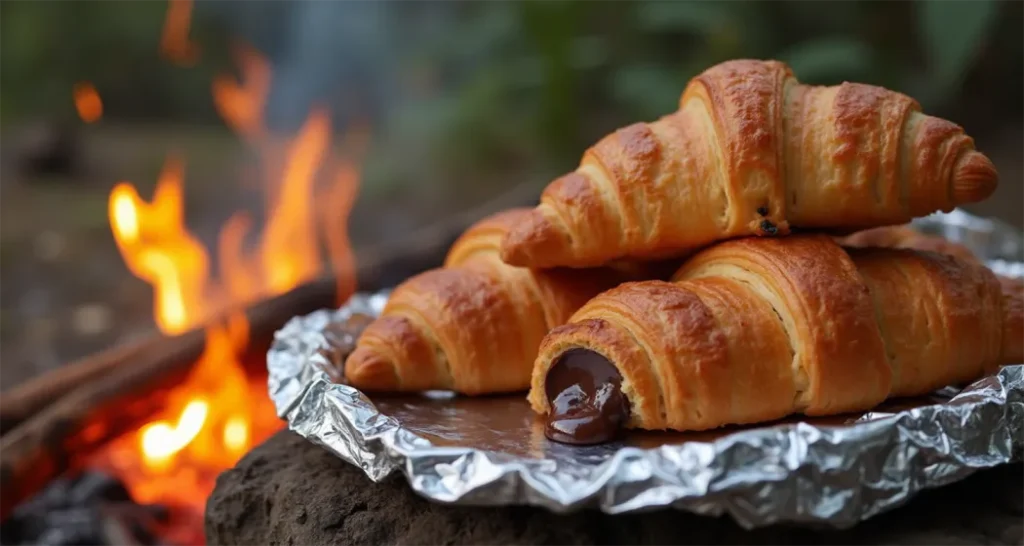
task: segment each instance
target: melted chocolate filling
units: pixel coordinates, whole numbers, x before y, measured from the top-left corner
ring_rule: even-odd
[[[550,440],[562,443],[582,445],[603,443],[615,438],[627,422],[629,414],[628,400],[621,390],[622,376],[610,361],[596,352],[584,349],[572,349],[562,355],[548,371],[545,393],[551,405],[551,410],[547,416],[545,434]]]

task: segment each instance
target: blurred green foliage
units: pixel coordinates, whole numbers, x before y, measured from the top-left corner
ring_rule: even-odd
[[[396,45],[373,62],[379,71],[394,75],[401,92],[387,100],[374,124],[376,144],[367,168],[368,181],[383,187],[403,186],[430,173],[432,178],[474,183],[487,174],[530,167],[562,171],[578,158],[582,149],[611,129],[638,120],[649,120],[673,110],[688,80],[707,67],[730,58],[775,58],[788,62],[804,83],[831,84],[846,80],[882,85],[912,95],[929,111],[955,108],[962,97],[965,77],[980,66],[992,73],[1005,75],[1004,86],[991,92],[988,99],[1020,108],[1022,71],[1021,2],[926,0],[899,2],[774,2],[735,0],[696,2],[562,2],[385,2],[389,23],[377,31]],[[164,2],[0,2],[0,119],[7,120],[57,112],[72,113],[68,90],[77,79],[91,79],[106,99],[109,117],[217,123],[209,96],[209,77],[225,68],[227,35],[242,29],[248,40],[271,51],[288,37],[280,31],[290,3],[256,2],[231,10],[229,4],[199,0],[193,36],[203,49],[203,63],[187,70],[157,61]],[[242,16],[245,24],[225,25]]]
[[[210,97],[210,83],[212,75],[228,66],[225,45],[215,25],[197,26],[197,39],[202,42],[204,62],[193,68],[177,67],[161,60],[158,52],[166,6],[165,2],[101,1],[69,1],[41,2],[15,0],[0,2],[0,121],[17,121],[41,116],[63,118],[75,116],[70,90],[76,82],[85,80],[94,83],[104,100],[104,118],[113,119],[151,120],[181,123],[211,121],[216,116]]]
[[[1021,37],[1021,3],[974,0],[967,1],[927,0],[912,2],[774,2],[737,0],[694,2],[565,2],[469,3],[460,14],[459,32],[446,32],[437,38],[447,47],[435,51],[434,62],[444,64],[464,52],[486,52],[486,61],[475,65],[464,82],[421,108],[432,112],[428,119],[398,116],[406,125],[420,121],[426,125],[406,135],[434,135],[429,168],[458,179],[460,172],[492,172],[523,157],[540,158],[551,172],[564,170],[578,160],[581,150],[611,129],[639,120],[651,120],[674,110],[688,79],[714,64],[733,58],[775,58],[789,63],[801,81],[817,85],[859,81],[902,91],[918,99],[925,110],[940,113],[954,107],[963,95],[962,82],[983,56],[1002,83],[989,98],[1020,111],[1023,55]],[[405,173],[391,173],[401,180],[423,171],[424,164],[416,162]]]

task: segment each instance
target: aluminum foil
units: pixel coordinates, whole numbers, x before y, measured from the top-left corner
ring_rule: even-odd
[[[415,396],[369,398],[357,389],[331,382],[332,350],[344,341],[334,328],[355,313],[378,315],[389,297],[384,293],[355,295],[346,306],[295,318],[277,333],[268,358],[270,396],[290,429],[363,470],[375,482],[398,470],[418,494],[438,502],[477,505],[537,505],[559,513],[589,507],[613,514],[668,507],[714,516],[728,514],[747,529],[783,521],[844,528],[905,503],[922,489],[941,486],[963,478],[980,469],[1020,459],[1024,442],[1024,365],[1012,365],[961,390],[949,387],[927,397],[889,402],[865,414],[823,418],[796,417],[769,425],[695,433],[631,432],[621,443],[576,448],[548,441],[522,395],[469,398],[436,392]],[[1000,274],[1024,278],[1024,245],[1017,230],[958,210],[917,220],[914,226],[966,244]]]

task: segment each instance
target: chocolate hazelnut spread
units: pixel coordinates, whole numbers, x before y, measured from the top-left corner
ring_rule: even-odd
[[[584,349],[572,349],[562,355],[548,371],[545,392],[551,406],[544,433],[550,440],[563,443],[582,445],[603,443],[615,439],[629,418],[629,403],[621,388],[622,376],[609,360],[596,352]]]

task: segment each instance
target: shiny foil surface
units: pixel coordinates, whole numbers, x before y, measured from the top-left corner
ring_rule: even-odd
[[[351,387],[334,383],[329,376],[331,348],[340,341],[331,327],[355,313],[378,315],[387,300],[388,292],[355,295],[346,306],[295,318],[276,334],[268,359],[270,396],[291,430],[360,468],[375,482],[399,471],[418,494],[438,502],[477,505],[538,505],[559,513],[586,507],[617,514],[666,506],[708,515],[728,514],[747,529],[783,521],[845,528],[904,503],[922,489],[941,486],[966,477],[978,469],[1020,460],[1024,443],[1024,365],[1009,366],[960,390],[949,387],[926,397],[890,401],[868,413],[824,418],[795,417],[774,423],[697,433],[656,433],[632,431],[617,443],[582,448],[547,441],[541,421],[529,410],[524,394],[471,398],[436,392],[413,396],[368,396]],[[1001,275],[1024,277],[1024,245],[1016,229],[957,210],[917,220],[914,227],[966,244]]]

